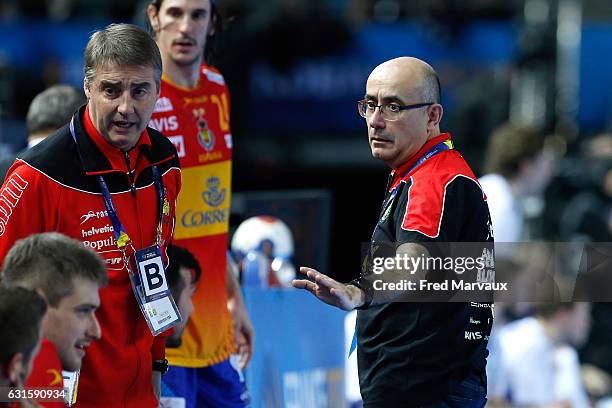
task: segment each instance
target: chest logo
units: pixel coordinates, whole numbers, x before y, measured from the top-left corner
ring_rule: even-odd
[[[394,196],[387,204],[383,214],[380,220],[380,222],[383,222],[387,220],[391,212],[392,207],[394,199]]]
[[[488,230],[486,240],[489,240],[494,237],[493,229],[490,214],[488,217],[487,224],[487,228]]]
[[[198,130],[198,140],[201,146],[209,153],[214,147],[215,141],[215,137],[213,132],[209,129],[206,121],[204,117],[205,111],[204,107],[203,108],[195,109],[194,108],[193,113],[196,119],[196,123]]]
[[[211,176],[206,183],[208,189],[202,192],[202,198],[205,203],[212,207],[218,207],[224,201],[226,193],[226,189],[224,188],[220,190],[219,189],[221,183],[219,178],[215,176]]]

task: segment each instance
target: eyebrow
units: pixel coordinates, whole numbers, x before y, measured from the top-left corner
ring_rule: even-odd
[[[100,86],[113,86],[111,87],[121,86],[123,82],[119,81],[105,80],[101,80],[100,82]],[[140,87],[149,88],[153,85],[150,82],[146,81],[143,81],[139,82],[132,82],[130,86],[133,88],[136,87]]]
[[[147,81],[142,81],[144,82],[134,82],[130,85],[133,87],[138,87],[149,88],[153,85],[151,83]]]
[[[172,12],[176,12],[177,11],[183,13],[187,13],[191,14],[195,12],[203,13],[202,12],[206,13],[209,11],[208,10],[204,8],[196,8],[189,10],[184,10],[183,8],[176,6],[171,6],[166,9],[166,13]]]
[[[383,97],[383,103],[387,103],[394,102],[401,104],[404,104],[403,100],[398,96],[396,95],[391,95]],[[375,96],[366,94],[364,97],[365,100],[376,100],[379,99]]]
[[[100,82],[100,86],[118,86],[122,83],[120,81],[102,80]]]

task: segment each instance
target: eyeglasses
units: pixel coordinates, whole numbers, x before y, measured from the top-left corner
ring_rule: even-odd
[[[396,103],[386,103],[378,106],[374,101],[369,101],[364,99],[359,101],[358,102],[358,109],[360,116],[367,118],[371,117],[375,112],[376,108],[380,108],[382,118],[387,121],[395,121],[399,119],[402,111],[406,110],[415,109],[435,104],[433,102],[429,103],[422,103],[407,105],[400,105]]]

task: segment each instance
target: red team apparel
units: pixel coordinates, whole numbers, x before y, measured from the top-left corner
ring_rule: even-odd
[[[31,370],[25,384],[25,388],[55,388],[59,390],[63,390],[63,382],[61,362],[56,348],[53,343],[46,339],[42,339],[40,349],[33,361]],[[44,401],[36,401],[41,407],[65,407],[64,403],[52,401],[48,402]]]
[[[234,350],[231,319],[227,309],[226,268],[226,259],[231,191],[231,174],[232,140],[229,119],[229,94],[223,76],[214,68],[202,64],[198,85],[190,90],[171,83],[166,76],[162,77],[161,94],[156,106],[150,125],[166,135],[174,144],[178,153],[182,169],[182,190],[177,203],[175,232],[174,236],[176,244],[186,248],[195,255],[201,266],[203,274],[193,298],[195,310],[183,335],[181,347],[167,350],[167,357],[171,364],[186,367],[200,367],[209,366],[226,360]]]
[[[50,231],[57,231],[81,241],[100,255],[106,262],[109,284],[100,290],[101,306],[96,314],[102,330],[102,338],[88,346],[82,365],[76,406],[108,408],[117,407],[157,407],[157,401],[152,388],[152,361],[164,358],[165,336],[153,337],[138,307],[121,254],[116,245],[111,222],[106,212],[97,179],[97,175],[102,175],[109,189],[120,220],[137,250],[154,244],[158,222],[158,198],[151,166],[158,166],[171,210],[163,215],[161,248],[165,258],[166,247],[172,236],[176,198],[180,189],[180,169],[175,149],[164,136],[152,129],[145,129],[137,144],[126,157],[122,152],[105,141],[92,124],[86,106],[73,116],[75,138],[70,133],[69,126],[65,126],[23,154],[10,169],[0,193],[0,260],[4,257],[15,241],[35,233]]]

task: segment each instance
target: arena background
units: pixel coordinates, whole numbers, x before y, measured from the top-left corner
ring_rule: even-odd
[[[445,114],[441,129],[451,132],[458,148],[480,177],[488,138],[493,128],[509,120],[537,127],[553,136],[558,156],[555,175],[543,197],[535,197],[528,210],[528,239],[567,241],[575,239],[610,242],[612,231],[593,221],[612,207],[610,177],[612,151],[606,151],[611,135],[604,136],[603,153],[595,162],[584,153],[592,137],[610,132],[612,118],[612,10],[609,0],[266,0],[220,0],[218,5],[226,21],[215,63],[224,74],[232,95],[232,131],[235,145],[233,183],[235,195],[231,226],[264,209],[286,220],[294,232],[296,243],[294,264],[315,266],[344,281],[358,274],[361,244],[368,241],[378,213],[388,169],[370,157],[364,121],[357,114],[356,101],[362,97],[367,74],[379,63],[394,56],[411,55],[426,60],[437,69],[442,83]],[[25,147],[25,115],[32,97],[56,82],[82,86],[82,53],[90,32],[112,22],[133,22],[142,25],[145,3],[116,0],[1,0],[0,13],[0,152],[5,155]],[[603,357],[582,353],[585,359],[612,373],[612,359],[609,352]],[[609,332],[594,330],[597,342],[609,343]],[[576,205],[576,197],[593,197]],[[594,309],[594,313],[607,314],[609,309]]]

